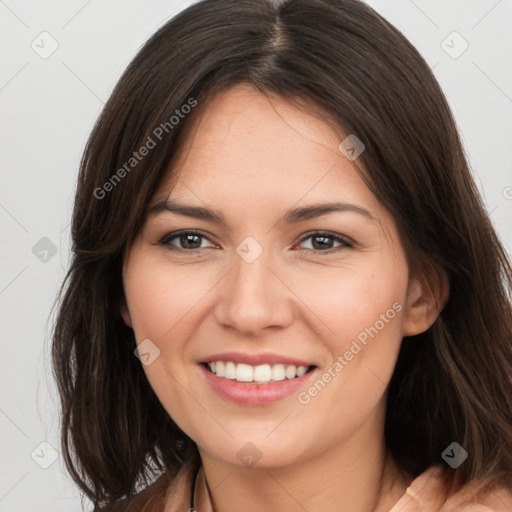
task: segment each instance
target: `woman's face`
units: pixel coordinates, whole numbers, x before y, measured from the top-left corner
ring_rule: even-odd
[[[122,315],[141,345],[143,367],[156,394],[174,421],[197,443],[201,453],[230,464],[274,467],[297,463],[344,445],[362,451],[373,439],[382,440],[386,387],[391,377],[403,336],[415,334],[429,327],[414,316],[415,302],[421,292],[418,284],[409,280],[407,263],[394,220],[362,182],[350,159],[337,148],[342,141],[324,122],[297,109],[281,99],[272,100],[245,86],[237,86],[211,99],[189,130],[179,158],[172,164],[180,176],[173,189],[169,180],[160,187],[151,204],[155,207],[125,259],[123,275],[127,306]],[[173,210],[171,202],[190,209],[179,213]],[[207,363],[215,363],[215,371],[225,376],[213,374]]]

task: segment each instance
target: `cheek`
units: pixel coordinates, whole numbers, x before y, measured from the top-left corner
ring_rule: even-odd
[[[168,413],[181,428],[190,433],[193,425],[187,412],[191,409],[190,396],[183,390],[191,388],[192,383],[185,362],[191,363],[187,357],[186,331],[194,324],[194,306],[204,294],[198,278],[194,278],[186,269],[171,269],[166,265],[158,264],[150,258],[135,257],[126,267],[124,274],[124,286],[135,337],[138,344],[148,338],[157,348],[160,354],[148,365],[143,365],[143,369],[152,388]]]
[[[333,295],[330,302],[326,300],[324,304],[324,318],[332,332],[322,338],[322,342],[329,350],[331,358],[317,380],[308,388],[302,390],[298,400],[301,405],[297,411],[296,424],[301,426],[303,422],[311,430],[324,431],[326,422],[332,425],[343,425],[344,429],[340,430],[339,435],[357,430],[378,404],[382,403],[395,366],[402,339],[402,331],[403,305],[400,294],[400,287],[388,279],[359,280],[354,278],[345,281],[346,286]],[[323,439],[327,443],[332,440],[327,438]]]
[[[398,262],[388,262],[384,260],[375,264],[353,265],[325,270],[320,268],[294,281],[294,291],[304,304],[302,310],[311,320],[310,325],[318,325],[318,335],[329,344],[333,352],[343,351],[357,335],[376,323],[379,330],[389,332],[392,323],[395,334],[400,333],[401,319],[406,287],[406,268]],[[385,315],[384,322],[387,329],[383,329],[381,315]],[[399,304],[393,308],[394,303]]]
[[[407,268],[404,261],[384,256],[368,264],[335,269],[326,277],[325,272],[318,272],[318,276],[310,275],[300,286],[297,293],[322,322],[316,321],[316,325],[320,326],[319,338],[330,353],[330,361],[326,361],[326,369],[324,373],[325,389],[321,381],[315,389],[305,391],[302,399],[316,403],[306,410],[329,408],[333,402],[341,406],[332,413],[341,421],[346,411],[351,411],[354,423],[359,421],[381,398],[392,375],[402,340],[404,304],[407,281]]]
[[[155,343],[162,343],[173,336],[176,331],[192,321],[198,304],[213,286],[215,281],[211,279],[204,273],[193,272],[192,267],[184,268],[170,268],[165,265],[153,263],[149,260],[145,264],[139,263],[128,267],[125,272],[125,289],[131,317],[137,338],[144,337],[154,339]]]

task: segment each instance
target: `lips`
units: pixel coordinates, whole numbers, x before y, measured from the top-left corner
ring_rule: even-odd
[[[224,398],[241,405],[260,405],[269,404],[284,398],[292,394],[305,384],[316,372],[317,366],[304,360],[276,354],[246,354],[238,352],[214,354],[199,362],[202,373],[212,389]]]
[[[219,361],[227,362],[230,361],[236,364],[243,363],[248,365],[255,366],[266,364],[272,365],[276,364],[293,365],[297,367],[302,366],[316,366],[311,362],[287,356],[270,353],[250,354],[239,352],[214,353],[197,362],[203,363],[207,363]]]

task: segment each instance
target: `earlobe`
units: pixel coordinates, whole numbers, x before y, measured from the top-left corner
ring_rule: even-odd
[[[426,331],[435,321],[446,304],[449,296],[449,280],[445,271],[440,269],[432,273],[430,279],[412,279],[409,288],[404,317],[403,336],[413,336]]]
[[[126,304],[126,302],[124,302],[121,307],[120,310],[121,315],[123,319],[123,320],[128,327],[133,328],[131,317],[128,308]]]

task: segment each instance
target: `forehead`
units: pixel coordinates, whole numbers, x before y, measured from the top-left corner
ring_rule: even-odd
[[[204,104],[199,104],[193,118],[184,127],[180,137],[181,145],[170,164],[167,177],[157,193],[155,200],[161,200],[171,193],[172,197],[206,203],[216,203],[224,206],[271,208],[283,203],[290,207],[299,202],[338,201],[365,202],[367,208],[376,209],[378,205],[376,199],[366,186],[352,163],[337,148],[342,140],[342,130],[336,131],[325,121],[308,111],[296,107],[283,98],[265,95],[244,83],[219,93]],[[171,180],[171,173],[179,178]]]

